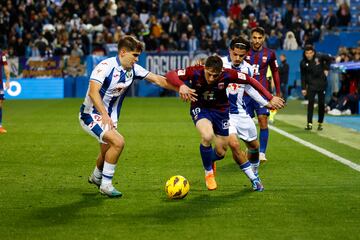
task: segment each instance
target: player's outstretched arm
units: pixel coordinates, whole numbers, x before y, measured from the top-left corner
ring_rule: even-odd
[[[183,81],[181,81],[178,75],[175,71],[171,71],[166,74],[166,78],[167,82],[174,86],[176,86],[178,89],[179,94],[181,99],[185,101],[197,101],[197,95],[194,89],[192,89],[185,85]]]

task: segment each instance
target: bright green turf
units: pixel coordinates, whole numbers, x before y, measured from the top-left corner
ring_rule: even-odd
[[[280,135],[272,131],[268,154],[269,162],[261,167],[261,176],[266,190],[262,193],[252,192],[248,181],[233,162],[229,152],[223,161],[218,163],[218,190],[210,192],[204,187],[203,174],[198,150],[199,138],[188,114],[188,106],[177,99],[125,99],[118,130],[125,136],[126,146],[115,175],[115,184],[125,195],[120,199],[109,199],[100,195],[95,187],[87,183],[87,177],[93,169],[98,149],[96,141],[82,130],[76,117],[82,100],[78,99],[31,101],[7,101],[4,110],[4,123],[8,130],[8,134],[0,135],[0,177],[1,181],[0,196],[0,239],[277,239],[359,239],[360,217],[360,173]],[[304,133],[303,126],[296,127],[277,121],[276,126],[355,162],[359,162],[360,151],[314,134]],[[179,174],[187,177],[191,185],[190,194],[183,200],[172,201],[165,198],[164,185],[168,177]]]

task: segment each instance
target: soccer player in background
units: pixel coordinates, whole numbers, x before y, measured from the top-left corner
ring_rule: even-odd
[[[200,153],[205,171],[205,182],[208,190],[214,190],[218,187],[215,178],[215,174],[213,165],[214,161],[222,159],[226,152],[228,143],[229,127],[229,103],[226,91],[227,86],[232,83],[243,84],[250,84],[258,91],[270,100],[271,106],[275,108],[283,108],[283,100],[278,97],[274,97],[254,79],[245,74],[232,69],[223,69],[223,64],[221,58],[217,56],[209,56],[205,62],[205,66],[198,65],[175,71],[171,71],[166,74],[167,80],[173,85],[179,88],[187,83],[191,88],[196,90],[197,96],[197,101],[191,101],[190,113],[194,123],[201,136]],[[262,191],[263,188],[258,178],[253,173],[252,180],[254,191]],[[211,145],[212,142],[216,143],[215,144],[214,150]],[[247,168],[252,172],[251,167]]]
[[[0,134],[2,133],[6,133],[7,131],[6,129],[2,127],[2,116],[3,110],[2,112],[3,107],[3,103],[5,99],[4,96],[4,91],[6,89],[9,89],[10,85],[10,69],[8,64],[7,61],[6,53],[5,53],[2,51],[0,51]],[[5,89],[4,88],[3,84],[2,75],[2,66],[4,67],[4,71],[6,80],[5,85]]]
[[[264,29],[260,27],[256,27],[251,30],[251,48],[245,60],[250,64],[251,64],[254,70],[254,74],[253,77],[263,85],[267,90],[271,92],[270,84],[267,80],[266,75],[268,67],[270,67],[275,85],[276,91],[276,96],[280,96],[280,82],[278,70],[278,66],[275,52],[272,50],[263,46],[265,39],[265,33]],[[262,107],[249,96],[244,95],[244,100],[246,105],[246,109],[249,114],[252,118],[255,117],[255,111],[258,118],[258,122],[260,129],[260,151],[259,155],[260,161],[266,161],[266,154],[265,156],[269,136],[268,123],[269,109]]]
[[[89,86],[85,99],[80,109],[79,117],[80,123],[84,130],[97,139],[100,144],[100,152],[97,159],[95,169],[87,181],[98,186],[101,193],[110,197],[121,197],[122,193],[113,187],[112,180],[118,159],[124,147],[124,138],[117,130],[117,126],[121,108],[124,98],[132,83],[136,80],[145,79],[162,87],[174,90],[179,91],[181,98],[185,100],[194,100],[196,94],[185,85],[178,88],[170,85],[163,76],[154,74],[148,71],[136,64],[141,53],[144,49],[144,44],[131,36],[126,36],[119,40],[118,47],[118,55],[104,60],[97,65],[92,72],[90,77]]]
[[[259,143],[257,139],[257,130],[253,120],[247,113],[245,109],[243,97],[245,91],[252,99],[253,99],[261,105],[259,106],[267,106],[268,102],[250,85],[239,84],[233,83],[228,86],[227,91],[230,107],[229,145],[232,151],[234,160],[241,163],[240,168],[244,170],[247,169],[251,165],[253,171],[256,177],[258,177],[259,157]],[[225,68],[231,68],[243,73],[247,74],[252,77],[253,75],[253,70],[251,65],[244,60],[250,48],[250,42],[241,37],[236,37],[230,42],[229,51],[229,55],[221,58]],[[247,147],[247,157],[245,154],[240,148],[239,138],[244,141]],[[251,173],[244,171],[247,176],[251,179]]]

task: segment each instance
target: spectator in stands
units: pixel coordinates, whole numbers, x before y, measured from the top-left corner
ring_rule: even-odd
[[[342,27],[346,27],[349,26],[351,20],[351,16],[350,9],[347,3],[345,2],[343,2],[340,6],[336,14],[338,21],[338,26]]]
[[[280,44],[281,44],[279,37],[276,34],[276,32],[273,28],[273,31],[272,29],[269,37],[268,37],[266,41],[267,41],[267,46],[268,48],[276,50],[280,48]]]
[[[286,101],[288,96],[288,87],[287,89],[289,74],[289,65],[287,62],[287,60],[285,54],[280,54],[280,62],[278,70],[279,68],[280,85],[281,93],[284,100]]]
[[[286,33],[286,36],[284,40],[283,47],[284,50],[296,50],[298,49],[298,45],[293,32],[290,31]]]
[[[324,18],[324,25],[327,30],[333,30],[331,29],[337,25],[337,20],[338,22],[337,18],[334,13],[333,10],[332,6],[330,6],[328,10],[328,12]]]

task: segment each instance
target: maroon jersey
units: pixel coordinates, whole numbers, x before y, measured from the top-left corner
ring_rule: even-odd
[[[277,95],[280,95],[280,80],[278,70],[278,66],[276,58],[276,55],[274,51],[268,48],[263,47],[262,49],[258,51],[254,51],[253,49],[250,50],[247,55],[245,60],[254,67],[254,72],[253,77],[261,83],[267,90],[271,91],[269,83],[266,78],[266,76],[269,65],[271,70],[274,81],[275,86]]]
[[[0,52],[0,81],[1,87],[3,83],[2,80],[2,70],[3,66],[7,65],[7,58],[5,53],[1,51]]]
[[[196,90],[198,101],[190,103],[192,108],[198,107],[203,108],[207,108],[212,110],[221,111],[228,111],[229,105],[228,98],[226,94],[226,89],[229,83],[250,84],[260,93],[270,100],[272,99],[272,95],[254,79],[249,76],[245,74],[232,69],[224,69],[216,82],[212,84],[208,84],[205,78],[204,66],[195,66],[184,69],[176,70],[176,74],[181,81],[180,82],[175,79],[167,74],[167,79],[172,85],[179,86],[184,83],[191,88]]]

